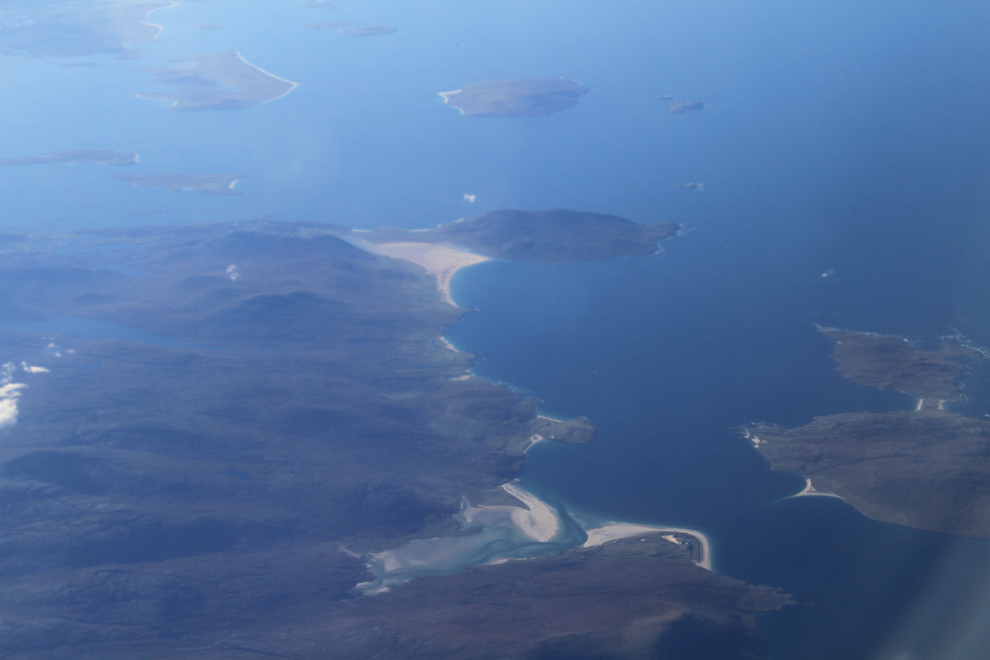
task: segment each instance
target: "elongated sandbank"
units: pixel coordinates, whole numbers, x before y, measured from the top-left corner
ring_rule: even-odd
[[[647,533],[667,532],[676,533],[692,536],[698,539],[701,545],[701,558],[694,562],[699,566],[711,571],[711,558],[709,541],[705,535],[695,530],[660,526],[649,526],[624,523],[610,523],[599,528],[585,530],[588,539],[582,547],[591,547],[601,545],[610,541]]]
[[[457,307],[450,294],[451,281],[456,272],[462,268],[489,260],[489,258],[447,243],[434,244],[409,242],[377,244],[358,239],[350,241],[362,249],[377,254],[410,261],[422,267],[436,278],[438,288],[444,301],[453,306]]]
[[[528,511],[518,507],[511,507],[515,509],[511,515],[511,520],[521,531],[535,540],[544,543],[548,542],[559,532],[559,519],[555,510],[536,496],[522,490],[511,484],[503,484],[502,489],[525,504],[529,509]]]

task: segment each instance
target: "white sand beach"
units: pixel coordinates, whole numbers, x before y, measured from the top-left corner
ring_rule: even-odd
[[[351,240],[356,246],[373,253],[410,261],[422,267],[435,277],[443,300],[453,306],[457,307],[450,294],[450,284],[455,273],[462,268],[489,260],[489,257],[478,255],[457,246],[445,243],[437,244],[408,242],[398,243],[376,244],[361,240]]]
[[[810,478],[806,478],[806,486],[802,491],[790,497],[816,496],[825,497],[833,497],[841,500],[841,497],[832,493],[823,491],[818,491],[812,486],[812,482]]]
[[[698,539],[702,547],[701,559],[695,562],[699,566],[711,571],[711,557],[709,541],[705,535],[695,530],[667,527],[638,525],[623,523],[610,523],[602,527],[585,530],[589,538],[582,547],[591,547],[601,545],[610,541],[648,533],[665,532],[678,533],[692,536]]]
[[[504,484],[501,488],[521,501],[529,507],[529,511],[518,507],[511,507],[515,510],[511,513],[511,520],[523,533],[537,541],[545,543],[549,541],[559,532],[559,520],[555,510],[537,497],[520,489],[512,484]]]
[[[261,68],[246,61],[240,51],[235,51],[238,58],[245,64],[270,77],[291,85],[291,87],[284,93],[271,99],[266,100],[262,103],[266,103],[283,97],[298,87],[299,83],[287,80],[273,74]]]
[[[444,103],[450,105],[451,103],[451,98],[463,92],[463,88],[458,90],[448,92],[439,92],[439,95],[444,98]],[[464,110],[457,108],[462,116],[464,114]]]
[[[179,6],[180,2],[173,2],[166,6],[154,8],[147,12],[145,19],[149,18],[154,12]],[[157,28],[157,32],[152,38],[152,40],[157,40],[164,28],[160,25],[148,22],[145,20],[140,20],[141,23],[150,27]]]

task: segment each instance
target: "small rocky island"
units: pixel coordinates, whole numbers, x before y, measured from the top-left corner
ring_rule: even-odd
[[[73,151],[65,151],[51,152],[43,156],[35,157],[26,157],[4,160],[0,161],[0,165],[9,166],[20,165],[92,163],[115,166],[124,166],[138,163],[138,155],[134,153],[114,150],[75,150]]]
[[[982,360],[983,354],[949,337],[938,350],[925,350],[898,337],[824,329],[820,332],[833,341],[833,356],[843,377],[863,385],[900,391],[919,398],[916,410],[885,413],[858,412],[825,416],[799,428],[787,429],[771,424],[756,424],[742,429],[774,468],[808,478],[808,493],[835,494],[871,518],[925,530],[972,537],[990,538],[990,422],[968,417],[944,409],[944,404],[965,400],[960,388],[969,369],[960,360]]]
[[[334,30],[339,32],[348,37],[365,37],[387,35],[397,32],[396,27],[385,25],[363,25],[358,23],[348,22],[325,22],[317,24],[308,24],[303,26],[304,28],[315,29]]]
[[[458,90],[440,93],[447,104],[460,110],[462,115],[477,116],[525,116],[529,117],[546,116],[569,108],[577,104],[579,97],[592,90],[575,81],[562,78],[555,79],[530,79],[499,81],[489,81],[469,84]]]
[[[229,174],[201,175],[182,174],[170,175],[150,175],[116,174],[112,177],[129,182],[138,187],[166,187],[175,191],[194,190],[207,193],[223,195],[241,195],[239,191],[234,190],[234,185],[243,177]]]

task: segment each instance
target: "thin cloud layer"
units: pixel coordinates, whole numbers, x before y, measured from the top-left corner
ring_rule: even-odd
[[[17,403],[21,395],[20,389],[26,388],[26,384],[12,382],[16,365],[12,363],[5,363],[0,374],[0,429],[8,428],[16,424],[18,413]]]

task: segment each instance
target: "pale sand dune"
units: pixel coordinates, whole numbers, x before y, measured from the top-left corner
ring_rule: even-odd
[[[648,526],[623,523],[611,523],[599,528],[585,530],[589,538],[582,547],[590,547],[602,545],[607,542],[647,533],[666,532],[678,533],[692,536],[698,539],[702,547],[702,558],[695,563],[704,569],[711,570],[711,558],[709,541],[705,535],[697,531],[688,529],[656,526]]]
[[[528,506],[530,511],[517,507],[512,507],[511,520],[521,531],[535,540],[544,543],[549,541],[559,532],[559,521],[555,510],[535,496],[522,490],[511,484],[503,484],[502,489]]]
[[[438,244],[407,242],[401,243],[374,244],[363,240],[356,240],[352,243],[365,250],[377,254],[410,261],[422,267],[435,277],[443,300],[451,305],[456,306],[450,294],[450,284],[455,273],[462,268],[489,260],[488,257],[478,255],[459,247],[448,244]]]

